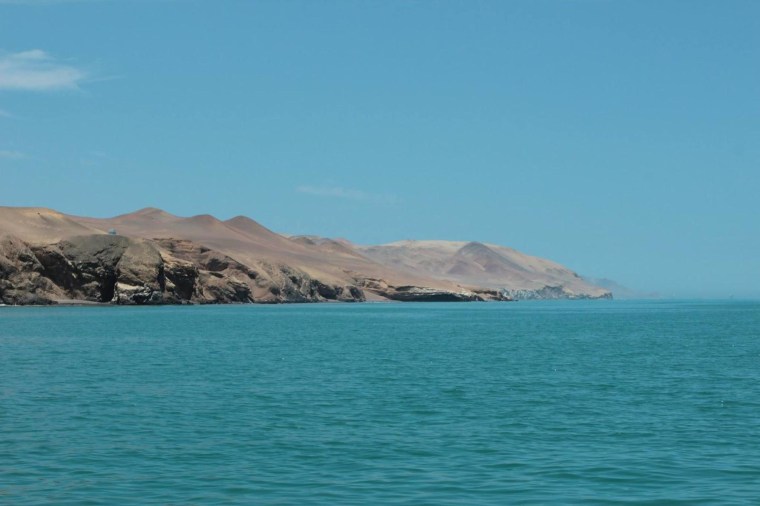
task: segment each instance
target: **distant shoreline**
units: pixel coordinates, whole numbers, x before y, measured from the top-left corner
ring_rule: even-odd
[[[207,214],[188,217],[177,216],[157,208],[147,208],[111,218],[92,218],[68,215],[42,207],[0,207],[0,303],[26,305],[109,303],[120,305],[167,305],[184,304],[361,302],[379,300],[418,302],[512,301],[510,300],[612,298],[612,291],[595,284],[556,262],[526,254],[505,246],[477,241],[407,240],[375,245],[360,245],[347,240],[313,236],[287,236],[276,233],[248,217],[240,216],[224,221]]]

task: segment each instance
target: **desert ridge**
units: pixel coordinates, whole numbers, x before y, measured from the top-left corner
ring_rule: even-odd
[[[47,208],[0,207],[0,301],[5,304],[45,304],[73,301],[122,304],[247,303],[398,301],[474,301],[531,298],[610,298],[610,292],[589,283],[570,270],[554,262],[526,255],[510,248],[477,242],[405,241],[372,247],[316,236],[285,236],[274,232],[245,215],[222,221],[208,214],[182,218],[157,208],[147,208],[106,219],[67,215]]]

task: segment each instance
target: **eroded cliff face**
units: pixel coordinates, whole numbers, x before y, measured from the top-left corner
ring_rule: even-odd
[[[351,284],[335,284],[316,279],[298,268],[263,260],[251,264],[244,264],[220,252],[188,240],[170,239],[149,240],[112,235],[95,234],[69,238],[53,244],[29,244],[15,237],[5,235],[0,241],[0,303],[22,305],[85,302],[125,305],[317,302],[333,301],[350,302],[365,301],[367,292],[381,300],[406,301],[461,301],[512,300],[497,290],[447,290],[410,285],[394,286],[380,278],[368,278],[356,273]]]
[[[389,300],[405,302],[459,302],[490,301],[509,301],[514,300],[497,290],[481,289],[468,290],[464,289],[458,291],[446,290],[408,285],[398,286],[391,285],[382,279],[355,276],[356,283],[364,289]]]
[[[48,278],[43,275],[45,268],[27,244],[17,238],[8,236],[0,238],[0,303],[9,304],[51,304],[54,300],[63,296],[63,291]]]
[[[78,301],[119,304],[246,303],[266,303],[340,301],[363,301],[364,293],[355,286],[331,285],[312,278],[304,272],[288,266],[262,262],[255,266],[247,266],[223,254],[189,241],[169,239],[147,240],[108,235],[86,235],[72,238],[48,245],[30,245],[10,235],[0,239],[0,302],[7,304],[48,304],[63,301]]]
[[[253,265],[244,264],[224,254],[188,240],[166,239],[157,239],[156,243],[162,249],[164,261],[168,267],[167,278],[170,282],[169,289],[176,293],[178,288],[184,299],[204,303],[227,302],[247,302],[268,303],[342,301],[349,302],[365,300],[363,292],[355,287],[329,284],[313,278],[303,271],[286,265],[259,260]]]

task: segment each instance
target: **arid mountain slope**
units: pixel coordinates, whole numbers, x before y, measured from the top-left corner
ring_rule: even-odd
[[[23,207],[0,207],[0,235],[10,235],[34,242],[53,242],[68,237],[80,235],[105,233],[107,231],[97,229],[61,213],[47,208]]]
[[[115,229],[119,235],[151,239],[166,238],[189,240],[224,253],[243,263],[249,263],[262,261],[286,265],[302,270],[311,276],[330,283],[354,283],[356,277],[382,279],[393,285],[417,285],[457,291],[457,283],[409,273],[400,273],[359,254],[330,254],[323,245],[303,241],[293,240],[273,232],[249,218],[240,216],[226,221],[219,220],[209,215],[202,215],[186,218],[175,216],[157,209],[150,208],[108,219],[70,217],[86,226],[102,230]]]
[[[582,298],[607,296],[607,291],[588,282],[572,271],[554,262],[524,254],[513,249],[501,246],[475,242],[421,241],[402,241],[384,245],[356,247],[360,252],[379,263],[409,272],[416,272],[440,279],[447,279],[465,286],[476,286],[505,290],[510,296],[518,298]]]
[[[131,303],[293,302],[385,300],[504,300],[535,297],[606,297],[606,292],[585,282],[560,265],[505,248],[477,243],[450,243],[439,241],[409,241],[382,246],[358,247],[347,241],[307,236],[288,237],[275,233],[244,215],[223,221],[207,214],[183,218],[152,207],[107,219],[69,216],[48,209],[0,207],[0,303],[38,303],[71,299],[98,302]]]

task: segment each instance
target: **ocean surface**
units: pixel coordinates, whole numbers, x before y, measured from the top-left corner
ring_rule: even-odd
[[[197,504],[460,504],[760,504],[760,302],[579,301],[551,302],[415,304],[337,304],[272,306],[0,308],[0,504]]]

